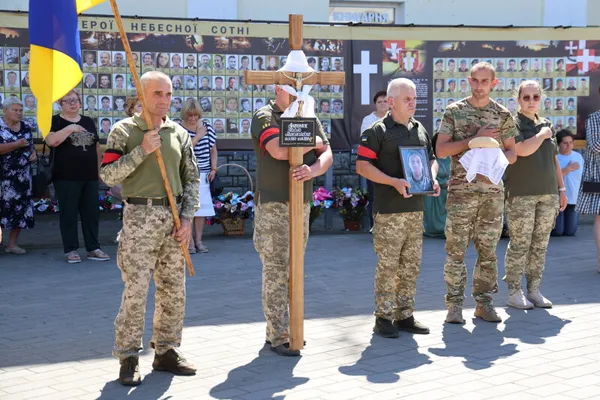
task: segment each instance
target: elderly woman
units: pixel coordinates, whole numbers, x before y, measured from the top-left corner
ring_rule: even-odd
[[[23,104],[16,97],[9,97],[3,104],[4,115],[0,120],[0,226],[6,230],[10,231],[8,243],[5,252],[20,255],[26,254],[25,250],[17,246],[17,240],[22,229],[34,228],[34,220],[30,164],[36,161],[37,157],[33,144],[31,128],[27,123],[23,122]]]
[[[79,113],[81,106],[79,94],[73,90],[59,100],[62,112],[52,118],[51,130],[45,139],[48,145],[54,149],[53,182],[59,206],[59,221],[64,250],[68,263],[80,263],[81,259],[78,253],[79,244],[78,235],[78,215],[81,219],[82,231],[87,252],[87,259],[93,261],[109,261],[109,256],[101,250],[98,240],[99,222],[99,208],[98,203],[100,154],[99,139],[96,127],[92,119]]]
[[[214,178],[217,172],[217,164],[218,156],[216,142],[216,133],[211,125],[201,120],[201,107],[198,101],[193,98],[188,98],[184,104],[181,112],[182,126],[187,130],[191,137],[200,175],[200,206],[195,215],[193,236],[195,247],[193,245],[191,239],[189,249],[191,253],[200,252],[205,254],[209,250],[202,244],[202,235],[206,217],[215,215],[210,188],[210,183]]]

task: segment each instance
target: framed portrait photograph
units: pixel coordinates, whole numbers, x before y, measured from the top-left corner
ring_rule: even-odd
[[[435,193],[433,187],[433,183],[429,166],[429,159],[426,147],[418,146],[399,146],[399,150],[402,167],[405,179],[409,182],[410,186],[407,193],[414,195],[428,194]]]

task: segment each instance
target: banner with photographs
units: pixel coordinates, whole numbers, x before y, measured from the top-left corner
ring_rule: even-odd
[[[316,99],[316,111],[336,150],[348,150],[359,143],[361,120],[373,110],[373,94],[386,88],[391,79],[401,77],[411,78],[417,84],[418,108],[416,116],[431,133],[438,127],[446,105],[469,95],[468,69],[477,61],[490,61],[497,69],[498,84],[491,96],[514,113],[517,107],[514,89],[525,79],[535,79],[546,89],[541,112],[558,128],[569,128],[584,138],[584,122],[588,115],[600,108],[600,99],[596,89],[600,83],[600,41],[581,40],[598,34],[598,28],[577,28],[558,31],[547,28],[529,29],[529,36],[545,39],[521,41],[522,34],[516,29],[483,29],[475,36],[473,28],[425,28],[330,26],[306,25],[304,31],[304,51],[311,66],[319,71],[347,71],[346,86],[314,86],[311,95]],[[253,112],[274,98],[274,85],[248,85],[243,78],[244,70],[276,70],[284,65],[289,50],[287,24],[254,24],[180,20],[134,19],[124,18],[125,26],[139,73],[158,69],[171,77],[174,92],[169,116],[178,122],[183,103],[189,98],[198,99],[202,109],[202,118],[214,126],[222,150],[252,150],[249,128]],[[82,113],[95,119],[101,139],[106,138],[113,124],[126,116],[124,107],[127,97],[136,95],[119,35],[111,17],[80,17],[80,26],[84,77],[80,85]],[[35,126],[36,101],[29,88],[28,66],[29,60],[27,15],[0,12],[0,103],[7,97],[16,96],[24,103],[24,119]]]

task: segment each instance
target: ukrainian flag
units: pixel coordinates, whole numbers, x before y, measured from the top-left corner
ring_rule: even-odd
[[[29,69],[30,85],[32,91],[38,100],[37,111],[38,126],[44,138],[49,133],[50,129],[54,103],[79,84],[82,78],[82,66],[80,40],[78,25],[78,14],[104,1],[105,0],[29,0],[29,29],[31,57]]]

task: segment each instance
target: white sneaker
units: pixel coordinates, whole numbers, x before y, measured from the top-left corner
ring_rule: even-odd
[[[550,301],[541,294],[539,290],[535,290],[537,291],[531,292],[529,293],[527,297],[536,307],[543,308],[552,308],[552,302]]]
[[[534,305],[524,296],[523,291],[519,289],[519,290],[512,292],[509,296],[507,301],[507,305],[519,309],[533,309]]]

